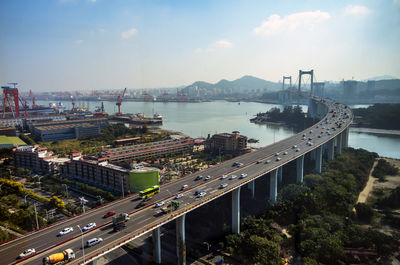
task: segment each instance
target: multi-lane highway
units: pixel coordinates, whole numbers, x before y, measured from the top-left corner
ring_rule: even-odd
[[[162,186],[160,193],[156,195],[141,208],[137,208],[140,201],[136,195],[108,204],[101,208],[89,211],[80,216],[63,221],[47,228],[9,242],[0,246],[1,264],[9,264],[15,262],[30,264],[38,264],[42,262],[42,258],[51,254],[70,248],[74,250],[77,258],[71,263],[75,264],[83,262],[80,232],[77,225],[81,227],[94,221],[98,226],[84,233],[84,242],[95,237],[101,237],[103,242],[85,249],[85,262],[91,257],[110,251],[118,246],[178,217],[255,179],[299,157],[334,138],[347,128],[352,119],[351,110],[344,105],[335,103],[329,100],[317,99],[327,107],[327,113],[321,121],[302,132],[274,144],[225,162],[203,171],[192,174]],[[103,218],[103,214],[114,209],[117,213],[124,212],[131,214],[126,229],[113,233],[111,218]],[[177,194],[184,194],[181,198],[177,199],[180,203],[180,207],[174,212],[165,214],[158,208],[154,207],[155,202],[164,201],[166,206]],[[21,261],[16,260],[17,255],[29,248],[36,248],[37,254]],[[65,227],[72,227],[74,231],[58,238],[57,234]],[[206,193],[201,197],[194,194],[198,189]],[[244,164],[240,167],[233,166],[234,161]],[[195,181],[197,175],[203,175],[202,179]],[[186,189],[181,191],[182,185],[189,185]],[[241,174],[247,174],[245,178],[240,178]],[[210,176],[211,180],[204,180],[206,176]],[[223,189],[220,184],[227,184]],[[226,179],[221,177],[227,175]]]

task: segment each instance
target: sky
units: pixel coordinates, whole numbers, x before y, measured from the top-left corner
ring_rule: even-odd
[[[298,80],[298,71],[314,69],[316,81],[351,79],[361,80],[382,75],[400,76],[400,0],[327,0],[321,1],[305,0],[301,1],[291,0],[268,1],[264,0],[203,0],[199,1],[161,0],[1,0],[0,5],[0,84],[5,86],[9,82],[18,82],[21,90],[44,91],[92,90],[132,88],[161,88],[188,85],[199,80],[214,83],[222,79],[233,80],[246,75],[250,75],[276,82],[282,79],[282,75],[292,75],[294,80]]]

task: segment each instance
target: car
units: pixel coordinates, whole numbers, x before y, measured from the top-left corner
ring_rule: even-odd
[[[238,176],[234,175],[231,175],[229,179],[231,180],[236,178]]]
[[[220,179],[222,180],[227,178],[229,176],[225,175],[222,175]]]
[[[196,196],[203,192],[202,190],[196,190],[194,194]]]
[[[183,197],[185,195],[181,194],[177,194],[175,197],[175,199],[179,199]]]
[[[182,191],[188,187],[187,183],[186,185],[185,183],[181,188],[180,190]]]
[[[23,252],[19,254],[18,258],[22,258],[35,254],[36,252],[34,248],[30,248],[32,249],[28,249]]]
[[[302,140],[306,140],[306,139],[305,135],[303,138],[302,136]]]
[[[228,184],[226,183],[224,183],[220,185],[219,188],[220,189],[222,189],[228,186]]]
[[[116,211],[111,211],[107,212],[106,214],[104,214],[103,218],[106,218],[112,216],[116,214]]]
[[[246,173],[242,173],[239,178],[240,179],[242,179],[248,176]]]
[[[206,181],[211,179],[211,176],[207,175],[209,176],[206,176],[204,180]]]
[[[103,239],[101,238],[91,238],[93,239],[89,239],[87,242],[87,247],[89,247],[97,244],[103,241]]]
[[[283,151],[283,155],[287,155],[288,153],[286,150],[284,153]]]
[[[310,137],[309,136],[308,140],[312,140],[314,138]]]
[[[244,165],[243,163],[238,163],[237,166],[238,168]]]
[[[234,162],[232,165],[233,167],[238,165],[238,162]]]
[[[271,162],[271,160],[267,160],[263,163],[267,164]]]
[[[300,148],[296,148],[296,150],[294,151],[299,152],[300,150]]]
[[[87,224],[84,228],[83,226],[82,231],[86,231],[95,227],[96,227],[96,223],[91,223]]]
[[[197,181],[203,178],[203,176],[202,175],[198,175],[195,179],[195,181]]]
[[[312,146],[314,144],[312,142],[308,141],[307,144],[308,146]]]
[[[137,209],[145,205],[146,205],[146,201],[144,200],[143,200],[136,206],[136,210]]]
[[[293,145],[292,148],[292,149],[296,149],[297,147],[297,145]]]
[[[303,137],[306,137],[306,133],[303,133]]]
[[[200,197],[204,197],[206,194],[206,192],[200,192],[202,193],[198,194],[199,199]]]
[[[256,164],[260,164],[261,162],[262,161],[258,160],[257,159]]]
[[[313,130],[309,130],[311,131],[308,133],[312,134],[313,132]]]
[[[64,228],[64,229],[60,231],[58,235],[61,236],[69,233],[73,231],[73,228],[71,227],[66,227],[68,228]]]
[[[281,159],[282,158],[278,157],[277,156],[276,161],[280,161]]]
[[[155,205],[156,208],[163,206],[165,204],[164,201],[159,201],[161,202],[157,202]]]
[[[278,152],[276,153],[275,154],[276,157],[280,155],[280,153]]]
[[[321,138],[321,135],[318,135],[318,138]]]

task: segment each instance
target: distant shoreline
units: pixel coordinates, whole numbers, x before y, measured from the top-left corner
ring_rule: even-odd
[[[400,130],[392,130],[382,129],[370,128],[354,127],[350,127],[350,131],[354,132],[365,133],[379,134],[394,135],[400,136]]]

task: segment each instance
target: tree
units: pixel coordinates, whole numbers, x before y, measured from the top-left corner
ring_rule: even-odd
[[[372,207],[364,203],[357,203],[355,207],[357,216],[359,219],[367,222],[370,223],[374,215],[374,211],[373,211]]]
[[[54,196],[50,199],[49,206],[52,207],[57,207],[55,208],[61,209],[65,208],[65,204],[64,201],[55,196]]]

